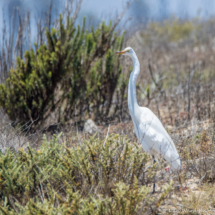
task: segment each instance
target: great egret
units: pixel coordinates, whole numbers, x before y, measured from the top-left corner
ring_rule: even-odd
[[[140,107],[137,102],[136,95],[136,81],[140,71],[140,65],[136,54],[132,48],[128,47],[122,51],[115,53],[117,54],[126,55],[132,58],[133,64],[134,65],[133,70],[130,75],[129,81],[128,92],[128,106],[138,140],[140,141],[145,152],[149,153],[155,158],[163,157],[170,165],[172,170],[180,170],[181,164],[180,158],[174,143],[160,121],[154,113],[149,109],[145,107]],[[152,191],[155,192],[155,183]]]

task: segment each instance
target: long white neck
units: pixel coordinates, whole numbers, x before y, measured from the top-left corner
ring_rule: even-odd
[[[131,74],[130,74],[128,90],[128,106],[131,116],[137,116],[139,111],[139,106],[137,102],[136,93],[136,81],[140,71],[140,65],[137,57],[135,53],[133,51],[133,54],[131,56],[133,63],[133,70]]]

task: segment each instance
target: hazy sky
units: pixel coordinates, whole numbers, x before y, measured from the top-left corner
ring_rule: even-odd
[[[212,16],[210,15],[215,15],[215,0],[142,0],[143,1],[149,4],[151,12],[151,16],[157,17],[159,14],[158,5],[167,5],[169,13],[180,17],[185,15],[191,17],[195,17],[201,8],[201,15],[203,16],[207,15]],[[123,8],[123,4],[125,7],[126,0],[83,0],[82,13],[89,12],[96,15],[100,16],[102,14],[106,14],[113,13],[117,11],[120,12]],[[46,8],[50,4],[51,0],[0,0],[0,9],[6,9],[8,5],[12,3],[15,4],[20,5],[31,11],[37,11],[42,8]],[[55,3],[54,6],[57,10],[61,4],[63,4],[64,0],[54,0]],[[0,21],[2,21],[2,18],[0,14]],[[137,0],[140,2],[141,0]]]
[[[138,11],[144,20],[144,10],[142,10],[143,4],[147,5],[148,9],[149,19],[159,19],[162,14],[167,14],[167,17],[171,15],[182,18],[192,18],[198,15],[202,17],[215,16],[215,0],[134,0],[134,5],[136,1],[136,7],[133,7],[133,10],[128,11],[125,16],[135,16]],[[110,19],[111,15],[115,15],[117,11],[119,14],[125,7],[127,0],[83,0],[83,2],[80,13],[80,17],[82,17],[90,14],[92,16],[96,18],[99,23],[101,19]],[[13,9],[12,8],[17,5],[22,9],[24,8],[31,12],[31,18],[35,18],[42,9],[47,11],[50,4],[51,0],[0,0],[0,9],[3,13],[0,13],[0,29],[2,28],[3,18],[3,14],[8,12],[9,7],[12,14]],[[65,0],[53,0],[54,3],[53,8],[58,11],[64,3],[65,5]],[[9,16],[5,16],[6,18]],[[137,18],[140,20],[141,18]],[[82,20],[82,18],[79,19]]]
[[[200,15],[205,16],[214,16],[215,14],[215,0],[145,0],[145,2],[149,3],[150,7],[152,11],[152,16],[158,16],[159,11],[158,10],[158,5],[164,4],[164,7],[166,4],[170,13],[171,14],[175,14],[175,15],[180,17],[185,15],[191,17],[195,17],[201,11]],[[83,6],[83,10],[86,11],[91,11],[98,14],[103,13],[107,13],[122,10],[123,6],[128,1],[124,0],[85,0]]]
[[[195,17],[198,13],[200,9],[201,11],[202,16],[209,15],[209,16],[214,15],[215,15],[215,1],[213,0],[145,0],[145,2],[149,3],[151,6],[152,10],[155,9],[154,12],[155,17],[157,12],[158,13],[157,9],[157,5],[163,3],[161,2],[166,2],[167,5],[170,12],[170,14],[175,14],[176,16],[185,15],[185,14],[191,17]],[[119,11],[122,9],[122,5],[126,3],[126,0],[85,0],[83,10],[86,10],[93,11],[96,13],[104,13],[117,10]]]

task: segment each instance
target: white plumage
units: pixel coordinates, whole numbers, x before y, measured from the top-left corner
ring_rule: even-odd
[[[180,158],[174,143],[160,121],[154,113],[149,109],[145,107],[140,107],[137,102],[136,95],[136,81],[140,71],[140,65],[137,57],[135,53],[132,48],[128,47],[122,51],[116,53],[131,56],[134,66],[133,70],[130,75],[129,81],[128,94],[128,106],[138,140],[140,141],[145,152],[149,153],[153,156],[157,158],[162,157],[170,164],[173,170],[180,170],[181,164]]]

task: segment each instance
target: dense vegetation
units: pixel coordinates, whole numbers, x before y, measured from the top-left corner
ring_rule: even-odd
[[[77,114],[81,117],[85,114],[89,115],[94,114],[93,118],[102,119],[114,114],[116,110],[122,108],[122,103],[124,99],[126,80],[121,74],[122,68],[120,67],[118,58],[115,54],[116,51],[121,49],[123,41],[123,36],[118,36],[114,31],[115,26],[107,25],[103,22],[95,31],[92,27],[91,31],[85,30],[85,18],[82,28],[74,26],[73,19],[68,17],[65,24],[61,16],[59,17],[59,28],[46,29],[46,43],[41,44],[38,48],[36,43],[35,50],[26,51],[25,56],[25,60],[18,57],[16,68],[11,70],[5,84],[0,84],[0,104],[8,114],[12,120],[20,120],[25,122],[29,120],[34,121],[36,125],[41,119],[45,120],[53,110],[56,114],[56,122],[63,122],[71,119],[73,115]],[[114,94],[116,94],[118,101],[113,107],[112,103]],[[114,110],[110,113],[111,106]],[[75,114],[75,108],[79,110]]]
[[[73,145],[70,149],[65,144],[58,144],[58,140],[59,136],[55,136],[49,143],[44,136],[43,144],[38,151],[29,147],[26,153],[22,149],[17,152],[13,150],[8,150],[6,154],[0,154],[0,211],[4,214],[43,214],[129,214],[140,214],[140,213],[156,211],[162,201],[170,190],[171,185],[166,186],[161,197],[155,200],[149,194],[150,188],[145,187],[151,182],[155,172],[155,166],[150,167],[146,165],[149,160],[149,156],[145,154],[140,146],[119,135],[112,135],[103,140],[92,137],[81,144]]]
[[[114,33],[117,23],[107,25],[103,22],[96,28],[89,28],[84,22],[82,27],[75,26],[74,19],[67,19],[62,15],[55,25],[39,29],[39,38],[33,51],[30,47],[23,58],[24,44],[20,44],[25,36],[20,36],[17,50],[10,49],[10,44],[2,42],[8,49],[4,53],[1,49],[0,63],[1,75],[0,101],[3,108],[0,108],[0,185],[0,214],[138,214],[174,214],[174,209],[176,214],[201,214],[203,210],[210,214],[214,214],[215,196],[214,184],[215,180],[215,120],[214,101],[215,83],[214,44],[215,20],[168,20],[161,23],[153,22],[131,34],[131,30],[125,40],[118,34]],[[127,78],[132,66],[128,58],[121,58],[121,63],[114,52],[120,50],[123,42],[123,47],[130,46],[136,51],[141,65],[141,70],[137,84],[137,98],[140,105],[147,106],[159,117],[175,143],[182,161],[182,171],[172,173],[164,161],[159,159],[159,165],[154,165],[151,157],[144,153],[135,136],[132,122],[127,122],[126,92]],[[50,124],[49,117],[52,113],[55,122],[66,122],[70,119],[85,120],[90,117],[96,120],[96,123],[108,124],[104,117],[116,116],[121,123],[114,125],[114,118],[109,127],[99,127],[97,135],[93,137],[81,132],[78,127],[66,123],[62,135],[52,137],[48,132],[41,142],[42,133],[39,129],[35,134],[29,133],[30,126],[18,122],[16,127],[12,126],[7,114],[14,120],[30,121],[34,125],[39,122],[42,126]],[[11,53],[20,53],[11,71]],[[151,194],[154,180],[156,184],[156,194]],[[8,80],[1,79],[4,70]],[[22,24],[19,31],[26,27]],[[34,122],[39,117],[43,120]]]

